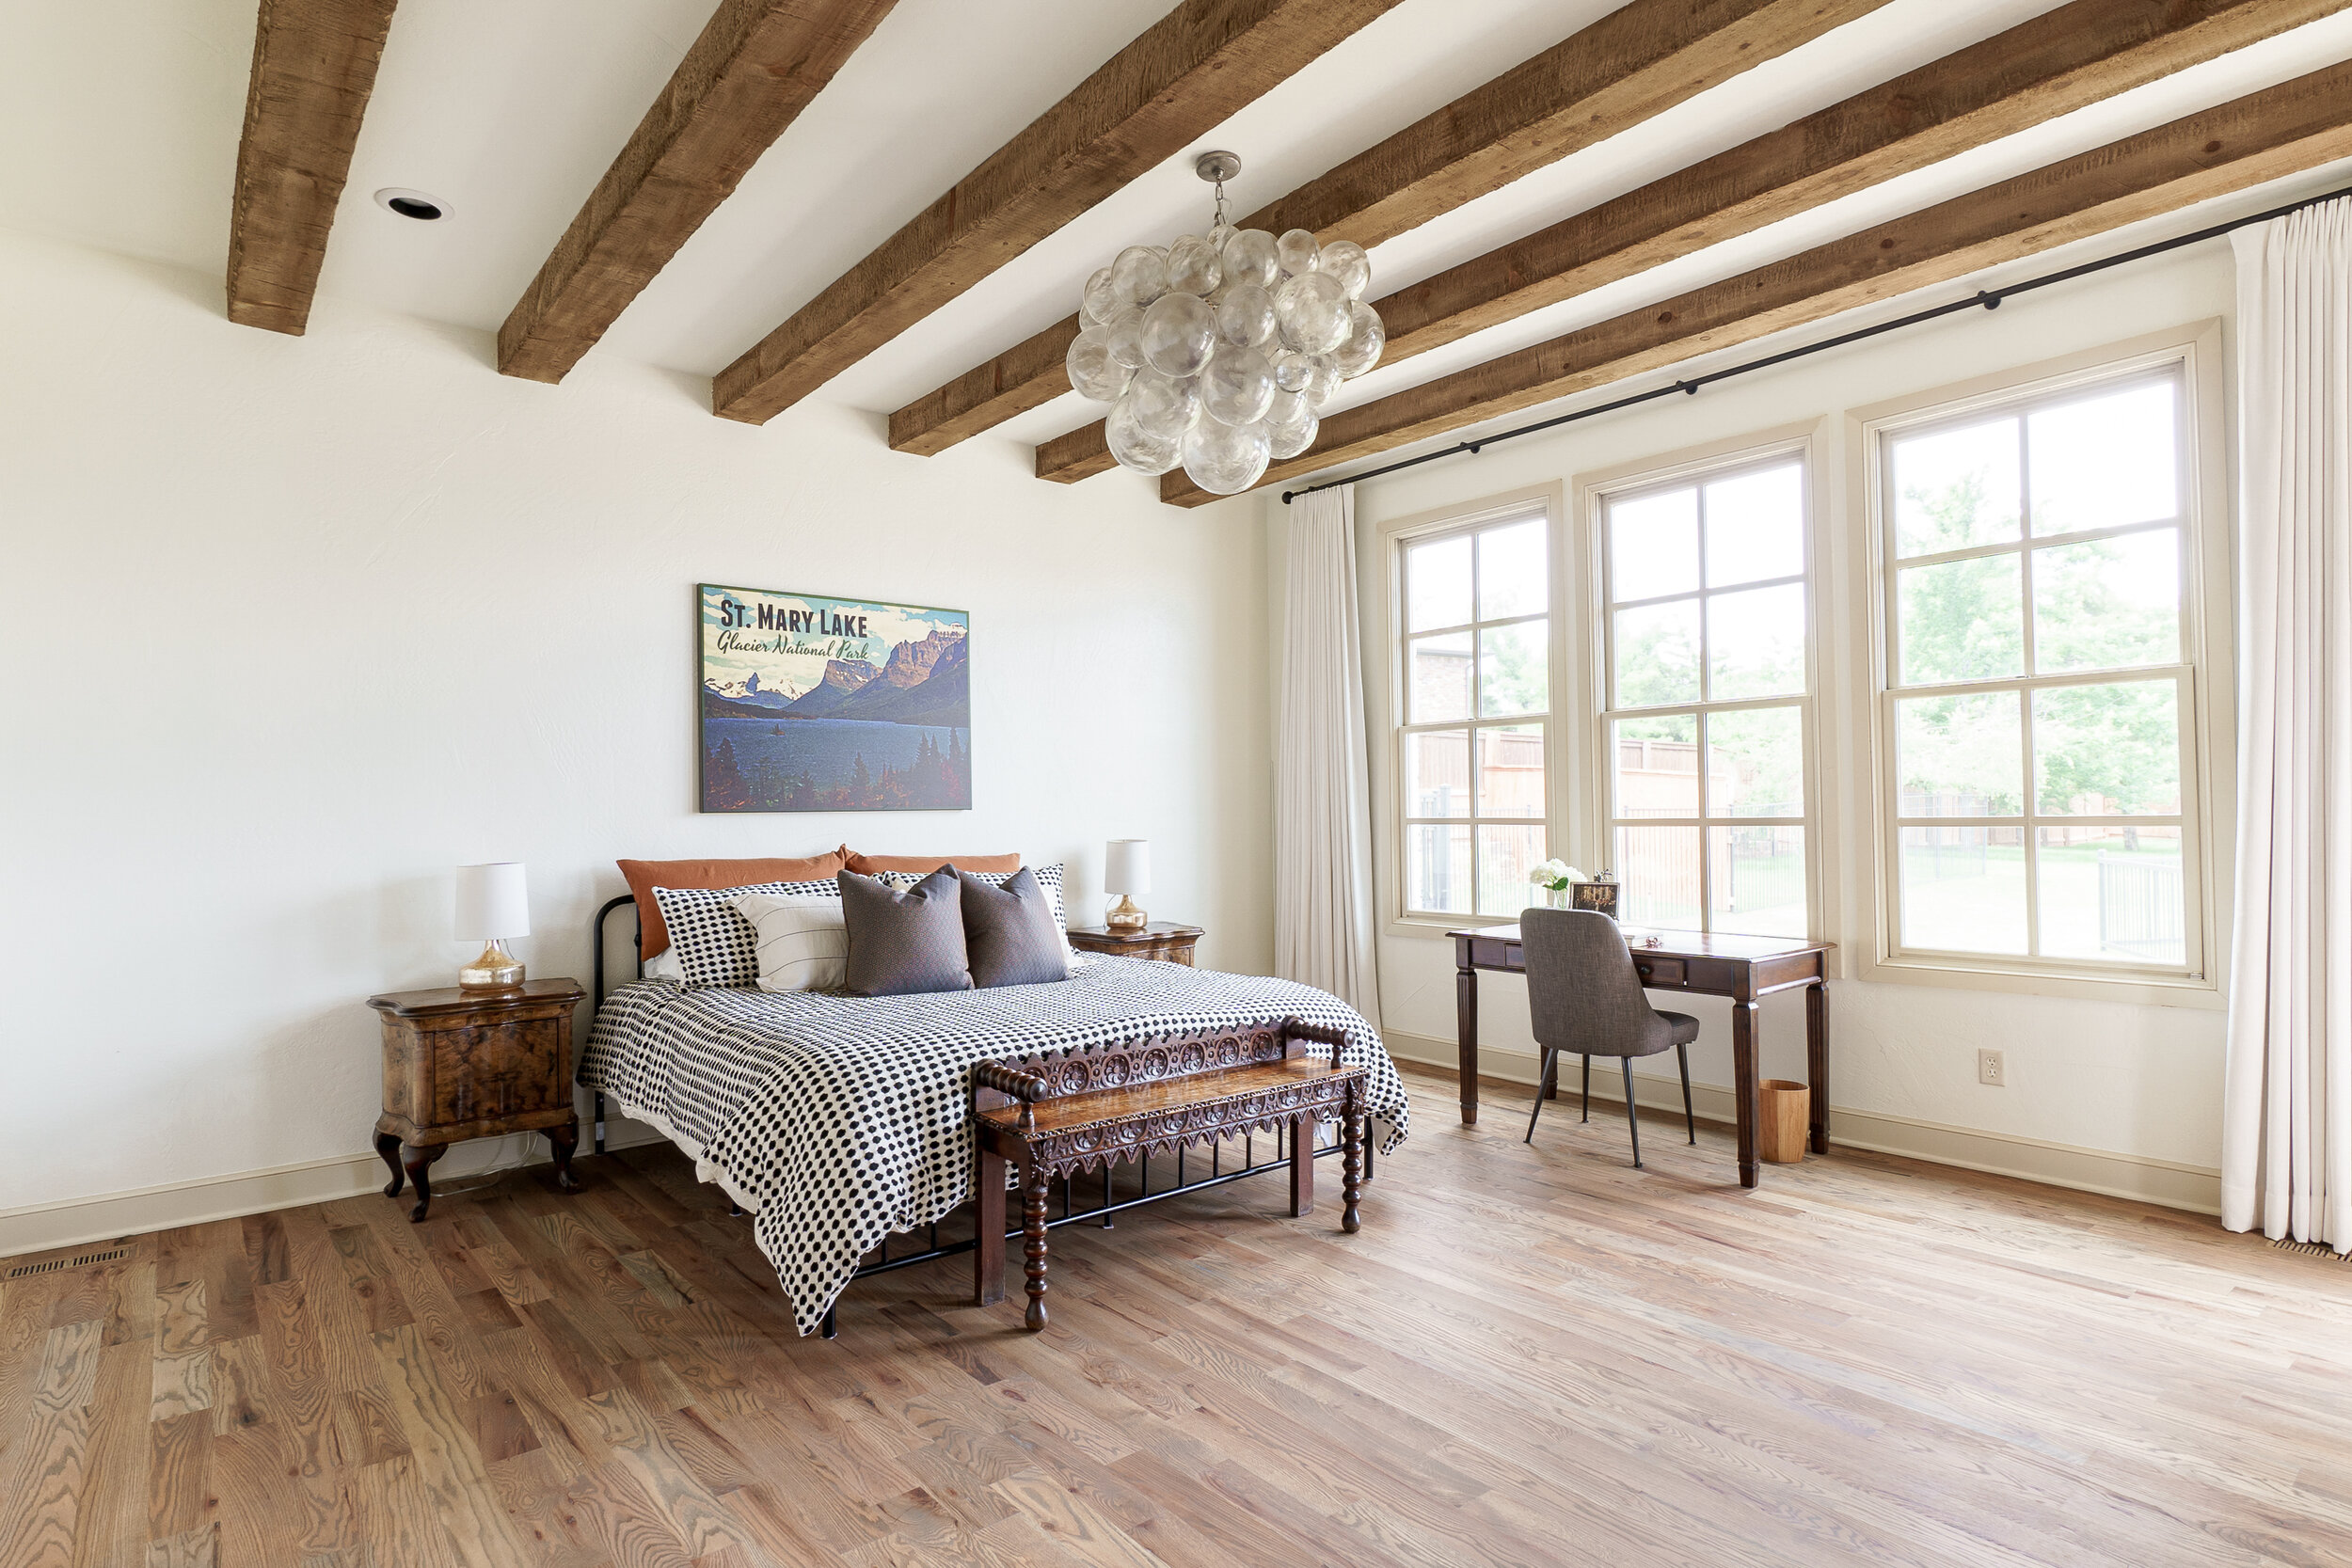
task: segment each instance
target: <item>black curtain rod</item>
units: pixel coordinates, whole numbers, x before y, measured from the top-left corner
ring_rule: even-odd
[[[1391,473],[1462,453],[1476,455],[1485,447],[1681,393],[1693,396],[1705,386],[1975,309],[1994,309],[2008,298],[2190,245],[2352,195],[2352,185],[1991,291],[1769,356],[1433,451],[1396,461],[1355,474],[1281,492],[1284,505],[1297,497]]]

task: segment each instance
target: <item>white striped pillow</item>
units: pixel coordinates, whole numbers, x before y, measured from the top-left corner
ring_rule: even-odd
[[[835,988],[845,984],[848,937],[840,896],[756,893],[739,897],[732,906],[754,928],[758,989],[771,993]]]

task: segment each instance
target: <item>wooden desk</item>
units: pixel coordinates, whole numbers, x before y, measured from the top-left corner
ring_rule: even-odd
[[[1631,928],[1627,932],[1637,970],[1646,989],[1728,997],[1734,1003],[1732,1022],[1740,1179],[1742,1187],[1757,1186],[1756,1132],[1758,1085],[1756,1011],[1762,995],[1806,987],[1810,1148],[1816,1154],[1828,1152],[1828,1050],[1825,983],[1828,958],[1836,944],[1784,939]],[[1457,1023],[1461,1116],[1465,1125],[1477,1121],[1477,971],[1524,973],[1526,960],[1517,924],[1452,932],[1457,965]],[[1638,944],[1649,934],[1663,939],[1655,949]]]

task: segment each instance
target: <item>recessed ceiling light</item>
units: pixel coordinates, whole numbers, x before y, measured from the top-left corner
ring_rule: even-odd
[[[451,207],[443,199],[424,192],[406,188],[388,187],[374,192],[374,198],[379,205],[399,215],[421,221],[433,221],[451,215]]]

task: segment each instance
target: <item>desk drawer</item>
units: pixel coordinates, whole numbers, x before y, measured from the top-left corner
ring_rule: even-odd
[[[1637,951],[1633,956],[1636,970],[1644,985],[1659,987],[1679,987],[1685,983],[1686,975],[1684,959],[1673,957],[1651,957]]]

